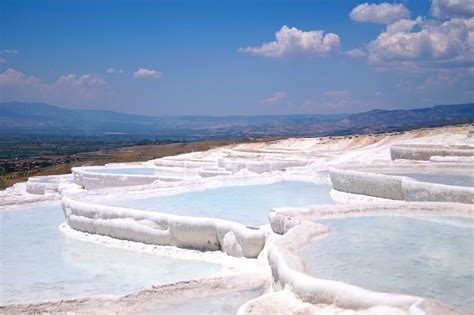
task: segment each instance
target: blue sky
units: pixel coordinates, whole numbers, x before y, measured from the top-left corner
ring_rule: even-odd
[[[471,1],[455,0],[370,2],[346,0],[306,1],[27,1],[2,0],[0,8],[0,102],[13,100],[45,102],[71,108],[104,109],[148,115],[320,114],[357,112],[377,108],[410,108],[444,104],[465,103],[474,101],[474,6]]]

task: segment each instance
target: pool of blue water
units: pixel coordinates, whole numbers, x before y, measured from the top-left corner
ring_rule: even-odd
[[[474,225],[473,220],[431,217],[425,219],[387,216],[376,216],[326,220],[317,220],[331,229],[327,237],[317,240],[299,253],[305,264],[309,273],[319,278],[343,281],[372,290],[410,294],[439,300],[446,304],[465,311],[474,311]]]
[[[122,168],[102,167],[98,167],[96,168],[88,168],[87,170],[88,172],[104,174],[129,175],[155,175],[155,169],[151,167],[138,167]]]
[[[219,218],[238,222],[249,225],[260,225],[268,223],[268,214],[271,209],[277,207],[297,207],[318,204],[332,203],[330,196],[331,184],[327,182],[282,181],[273,184],[257,185],[234,186],[201,190],[160,197],[128,198],[122,198],[103,202],[104,204],[143,210],[161,212],[187,216]]]
[[[59,179],[58,178],[50,177],[30,177],[29,180],[30,181],[38,183],[58,183],[59,181]]]
[[[167,257],[111,248],[66,237],[57,227],[65,220],[60,204],[26,208],[16,210],[0,211],[0,304],[9,303],[20,303],[87,296],[97,294],[125,294],[155,284],[162,284],[208,276],[222,269],[220,265],[190,260],[171,259]]]
[[[396,175],[409,177],[419,181],[440,184],[457,186],[474,187],[474,178],[473,176],[457,174],[448,174],[432,173],[410,172],[405,172],[401,173],[384,173],[390,175]]]

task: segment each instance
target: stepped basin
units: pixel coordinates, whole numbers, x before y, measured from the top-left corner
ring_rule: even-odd
[[[75,183],[82,186],[88,190],[105,188],[110,187],[114,187],[140,185],[150,184],[156,181],[176,181],[199,177],[198,170],[193,170],[184,168],[172,167],[125,167],[127,166],[119,167],[107,166],[105,167],[80,167],[72,168]]]
[[[155,284],[162,284],[195,278],[207,277],[221,270],[221,265],[192,260],[178,259],[107,247],[70,238],[59,231],[58,227],[64,220],[64,215],[59,204],[37,207],[24,207],[16,210],[0,211],[0,250],[0,289],[0,304],[17,303],[27,303],[40,301],[73,298],[101,294],[122,295]]]
[[[443,303],[468,312],[474,311],[474,297],[473,293],[474,279],[473,261],[474,257],[474,222],[473,218],[441,217],[368,216],[337,219],[327,219],[315,221],[329,227],[330,231],[326,237],[314,241],[298,254],[304,262],[308,273],[318,278],[342,281],[375,291],[409,294],[439,300]]]
[[[31,194],[43,195],[46,193],[54,193],[58,191],[58,186],[62,179],[66,179],[68,176],[40,176],[32,177],[28,178],[26,185],[26,191]]]
[[[182,177],[186,178],[191,177],[195,177],[199,171],[180,167],[170,167],[160,166],[158,167],[105,167],[89,168],[85,168],[84,171],[90,173],[102,174],[117,175],[152,176],[165,177]]]
[[[311,205],[333,203],[329,194],[332,187],[328,181],[315,182],[295,181],[281,181],[276,183],[257,185],[232,186],[193,191],[166,196],[155,196],[120,198],[114,198],[114,200],[97,200],[98,203],[109,205],[185,216],[218,218],[237,222],[247,225],[262,225],[268,223],[268,211],[275,207],[298,207]]]
[[[113,167],[98,167],[96,168],[87,168],[86,170],[87,172],[104,174],[125,175],[147,175],[152,176],[158,174],[155,170],[155,168],[149,167],[128,167],[130,168],[122,167],[115,168]]]
[[[382,173],[386,175],[404,176],[423,182],[433,183],[438,184],[469,187],[474,187],[474,177],[469,175],[438,173],[414,172],[400,172],[398,173]]]
[[[389,167],[381,165],[377,165],[360,168],[351,167],[335,168],[330,168],[330,178],[335,190],[342,192],[369,196],[387,199],[424,202],[428,201],[441,202],[452,202],[470,204],[474,203],[474,177],[469,167],[457,167],[437,164],[436,166],[426,165],[414,165],[400,165]]]

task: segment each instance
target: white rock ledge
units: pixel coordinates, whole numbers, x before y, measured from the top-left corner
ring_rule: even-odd
[[[93,170],[101,167],[94,166],[96,167],[84,167],[72,168],[72,173],[74,178],[74,182],[88,190],[98,189],[112,187],[117,187],[132,186],[150,184],[156,181],[179,181],[181,178],[175,176],[163,175],[146,175],[102,173],[94,172]]]
[[[395,172],[408,169],[415,170],[420,168],[420,165],[411,165],[414,167],[408,168],[409,164],[402,167],[398,167],[382,168],[378,166],[363,169],[363,171],[342,168],[330,168],[330,177],[334,190],[342,192],[363,195],[380,198],[396,200],[415,201],[426,201],[449,202],[474,204],[474,188],[470,187],[446,185],[419,181],[400,175],[390,175],[378,174],[375,172],[388,171]],[[459,169],[457,171],[466,173],[466,169]],[[434,169],[440,170],[444,169],[441,166]]]
[[[69,197],[63,197],[62,204],[67,224],[73,229],[83,232],[108,236],[119,239],[141,242],[146,244],[163,245],[170,245],[182,248],[204,250],[221,250],[231,256],[238,257],[256,258],[263,248],[265,243],[265,232],[261,229],[248,228],[241,224],[234,222],[218,219],[209,218],[189,217],[101,205],[74,200]]]
[[[301,167],[309,163],[308,161],[286,160],[249,160],[241,158],[239,159],[225,159],[223,158],[218,160],[218,166],[228,171],[237,172],[245,169],[251,172],[260,173],[276,171],[281,171],[286,169],[290,167]]]
[[[41,195],[58,193],[58,187],[62,182],[66,182],[71,180],[72,176],[68,174],[69,175],[45,176],[39,176],[29,177],[26,183],[26,192],[30,194]]]
[[[467,145],[461,146],[428,145],[424,145],[418,144],[415,145],[401,144],[391,146],[390,153],[392,160],[404,159],[409,160],[419,160],[428,161],[431,157],[436,156],[460,156],[467,157],[474,156],[474,147],[468,146]]]

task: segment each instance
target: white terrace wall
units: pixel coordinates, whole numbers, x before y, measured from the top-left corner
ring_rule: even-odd
[[[51,193],[58,192],[58,183],[50,183],[32,180],[31,181],[31,177],[27,182],[26,184],[26,188],[25,188],[27,193],[39,195],[44,195],[47,193]]]
[[[129,186],[149,184],[155,181],[161,179],[156,176],[146,175],[120,175],[116,174],[96,173],[90,172],[86,170],[79,168],[73,168],[72,171],[73,177],[76,184],[81,186],[88,190],[98,189],[110,187],[114,187]]]
[[[202,250],[220,250],[232,256],[241,257],[256,258],[265,245],[265,233],[260,229],[247,228],[241,224],[220,219],[188,217],[161,213],[157,213],[81,202],[68,197],[63,197],[62,204],[67,224],[73,229],[83,232],[108,236],[119,239],[142,242],[148,244],[176,246],[182,248]]]
[[[61,182],[70,180],[70,175],[55,175],[53,176],[39,176],[29,177],[26,183],[26,189],[25,187],[27,193],[39,195],[43,195],[51,193],[58,193],[58,187]]]
[[[443,146],[417,145],[395,145],[390,148],[391,159],[394,160],[402,159],[413,160],[419,160],[428,161],[431,157],[436,156],[474,156],[474,148],[468,146],[450,147]]]
[[[396,176],[371,173],[369,170],[364,172],[342,169],[330,168],[330,178],[335,190],[348,193],[365,195],[374,197],[397,200],[414,201],[454,202],[471,204],[474,203],[474,188],[468,187],[454,186],[437,184],[417,181],[403,176]]]
[[[214,161],[202,160],[183,159],[173,158],[160,158],[162,159],[157,159],[153,161],[154,165],[158,166],[171,167],[176,167],[197,168],[209,166],[215,166],[218,164]]]
[[[220,158],[222,159],[218,159],[218,166],[232,172],[237,172],[243,169],[247,169],[249,171],[257,173],[262,173],[267,172],[284,170],[290,167],[298,167],[303,166],[309,163],[308,161],[284,160],[256,160],[234,159]]]
[[[401,183],[403,178],[398,176],[393,176],[348,170],[332,168],[330,168],[329,171],[332,184],[334,189],[339,191],[356,194],[359,194],[376,197],[397,200],[404,200],[404,195]]]

